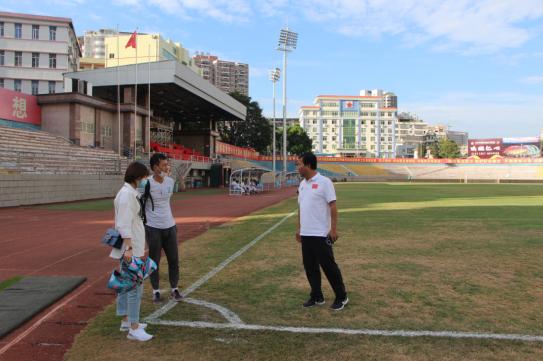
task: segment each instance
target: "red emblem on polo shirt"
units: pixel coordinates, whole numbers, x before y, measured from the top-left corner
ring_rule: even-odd
[[[312,187],[312,189],[317,189],[318,188],[318,184],[313,184]]]

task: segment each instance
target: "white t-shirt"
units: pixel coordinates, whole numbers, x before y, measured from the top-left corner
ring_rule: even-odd
[[[124,239],[130,238],[134,257],[143,257],[145,248],[145,230],[141,219],[140,208],[140,204],[138,200],[139,194],[130,184],[125,183],[117,195],[114,201],[115,209],[115,227]],[[125,251],[124,241],[121,249],[113,248],[109,257],[120,259]]]
[[[170,199],[173,193],[174,183],[173,178],[165,177],[163,182],[161,183],[156,182],[152,176],[147,179],[150,184],[150,191],[153,201],[152,203],[150,197],[146,201],[145,210],[147,221],[147,226],[159,229],[167,229],[175,226],[175,221],[174,221],[170,205]],[[143,196],[145,188],[136,188]],[[152,209],[154,202],[154,212]]]
[[[301,225],[300,235],[305,236],[309,236],[326,237],[331,228],[331,216],[329,203],[336,200],[334,185],[331,180],[317,173],[314,177],[308,180],[303,180],[299,187],[298,201],[300,210],[300,227]]]

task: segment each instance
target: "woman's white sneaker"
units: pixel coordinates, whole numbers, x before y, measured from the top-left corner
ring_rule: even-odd
[[[130,330],[128,335],[127,336],[128,339],[136,340],[141,341],[147,341],[152,339],[154,337],[151,335],[147,334],[145,330],[140,328],[134,330]]]
[[[131,323],[127,322],[122,322],[120,329],[120,331],[125,332],[129,331],[131,328]],[[145,329],[147,328],[147,324],[141,323],[139,323],[139,328],[141,329]]]

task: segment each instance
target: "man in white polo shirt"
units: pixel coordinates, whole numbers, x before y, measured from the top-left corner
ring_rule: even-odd
[[[159,153],[155,153],[150,160],[150,165],[153,172],[153,176],[148,178],[148,185],[144,188],[137,188],[143,195],[142,200],[145,205],[145,214],[146,218],[145,231],[146,239],[149,250],[149,256],[157,265],[156,271],[151,274],[150,279],[153,290],[153,302],[158,305],[163,303],[159,288],[159,274],[161,254],[163,249],[166,256],[168,264],[169,281],[172,291],[172,298],[176,301],[182,301],[183,299],[178,290],[179,272],[179,264],[177,234],[177,229],[170,206],[170,199],[173,193],[174,185],[174,179],[167,177],[169,164],[166,155]],[[150,193],[145,193],[147,188]]]
[[[302,305],[306,308],[312,307],[316,304],[322,306],[325,302],[321,287],[321,266],[335,294],[335,300],[331,307],[332,310],[342,310],[349,300],[345,288],[341,272],[334,258],[332,246],[338,239],[337,224],[338,213],[334,186],[331,180],[317,173],[317,159],[315,155],[308,153],[300,156],[298,160],[298,170],[303,180],[300,185],[298,199],[299,206],[298,219],[298,227],[296,235],[296,239],[302,246],[303,263],[309,283],[311,287],[310,300]]]

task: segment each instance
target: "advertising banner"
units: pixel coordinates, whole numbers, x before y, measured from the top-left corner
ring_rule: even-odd
[[[529,158],[540,157],[541,153],[541,137],[519,137],[517,138],[503,138],[503,145],[504,149],[503,153],[504,157],[513,158]]]
[[[503,152],[503,142],[502,138],[493,138],[489,139],[468,139],[468,156],[476,156],[482,159],[489,159],[495,156],[502,156]]]
[[[25,94],[3,88],[0,88],[0,119],[8,120],[36,125],[41,125],[41,108],[37,103],[37,97],[32,95]]]
[[[232,156],[249,159],[258,160],[259,158],[259,153],[251,149],[239,147],[224,143],[220,142],[217,142],[217,154],[231,155]]]

